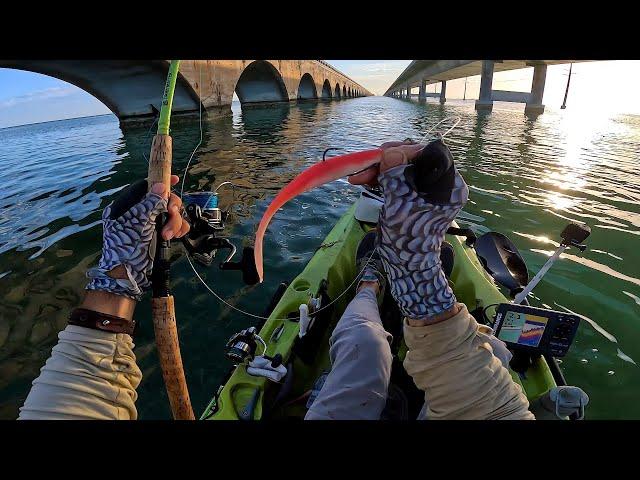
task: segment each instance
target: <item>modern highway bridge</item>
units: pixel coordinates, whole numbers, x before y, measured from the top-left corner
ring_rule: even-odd
[[[199,112],[200,105],[207,114],[230,114],[234,91],[243,106],[266,104],[276,102],[319,100],[336,100],[373,95],[367,89],[322,60],[183,60],[181,64],[172,110],[177,114]],[[51,76],[75,85],[93,95],[102,102],[123,122],[155,117],[160,108],[169,62],[165,60],[149,61],[109,60],[0,60],[0,68],[10,68],[35,72]]]
[[[411,98],[411,89],[415,87],[419,88],[418,98],[425,101],[427,97],[438,97],[442,105],[446,102],[446,81],[477,75],[481,75],[480,91],[479,98],[475,104],[476,110],[492,110],[494,101],[514,102],[525,103],[525,113],[537,115],[544,112],[543,98],[547,65],[577,62],[577,60],[413,60],[387,90],[384,95],[399,98]],[[520,69],[533,66],[533,77],[530,92],[519,92],[499,90],[494,90],[492,86],[494,72]],[[441,83],[440,93],[425,92],[427,85]]]

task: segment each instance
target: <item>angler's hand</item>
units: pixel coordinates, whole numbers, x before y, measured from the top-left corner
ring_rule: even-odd
[[[379,186],[378,176],[382,173],[390,169],[400,165],[405,165],[414,159],[425,146],[424,144],[417,144],[409,140],[401,142],[401,141],[386,142],[379,147],[384,151],[382,161],[359,173],[348,177],[349,182],[356,185],[364,185]]]
[[[402,312],[409,320],[428,322],[438,321],[458,312],[456,299],[441,268],[440,249],[446,231],[468,199],[468,186],[453,165],[451,153],[441,140],[426,145],[409,142],[390,142],[382,145],[383,158],[380,164],[350,177],[349,181],[354,184],[380,185],[383,191],[385,202],[380,214],[378,234],[378,251],[389,280],[391,292]],[[420,155],[420,161],[435,165],[448,158],[450,166],[441,180],[430,186],[429,192],[417,192],[416,187],[416,167],[410,163]]]
[[[97,267],[89,270],[86,275],[91,279],[86,288],[90,290],[99,290],[139,300],[143,292],[151,286],[150,278],[155,255],[156,239],[155,225],[157,216],[167,208],[168,214],[168,219],[162,231],[162,237],[167,240],[185,235],[191,227],[181,216],[182,201],[178,196],[171,193],[167,204],[168,193],[164,185],[160,183],[155,184],[149,193],[147,180],[141,180],[125,188],[112,203],[107,206],[103,213],[103,247],[102,256]],[[170,178],[172,186],[178,183],[178,177],[174,175]]]

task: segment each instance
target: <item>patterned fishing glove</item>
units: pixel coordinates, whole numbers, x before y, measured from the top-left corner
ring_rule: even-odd
[[[167,200],[157,193],[148,192],[147,180],[141,180],[125,188],[114,202],[108,205],[103,212],[103,247],[102,256],[97,267],[88,270],[87,277],[91,279],[85,289],[90,290],[100,290],[128,297],[139,301],[144,291],[151,286],[151,275],[156,244],[155,226],[156,217],[167,208]],[[127,280],[113,278],[107,274],[118,265],[122,265],[126,271]]]
[[[442,140],[436,140],[426,146],[412,163],[399,165],[379,174],[378,179],[384,193],[385,203],[380,213],[378,251],[389,280],[390,290],[402,313],[408,318],[418,319],[439,314],[452,308],[457,301],[441,267],[440,248],[447,230],[468,199],[468,187],[454,165],[451,153]]]

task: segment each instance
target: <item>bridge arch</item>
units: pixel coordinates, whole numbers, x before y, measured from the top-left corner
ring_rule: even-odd
[[[168,69],[168,62],[162,60],[145,62],[142,66],[139,61],[123,60],[0,60],[0,68],[5,68],[32,72],[49,76],[69,83],[85,91],[100,101],[120,119],[157,115],[161,107],[162,97]],[[199,96],[188,81],[179,73],[174,96],[173,112],[197,112],[199,108]]]
[[[340,85],[337,83],[336,82],[335,89],[335,98],[340,99],[341,97],[341,92]]]
[[[328,79],[325,79],[323,85],[322,89],[321,98],[326,99],[331,99],[332,97],[332,91],[330,83]]]
[[[347,92],[346,85],[343,85],[342,95],[345,99],[347,96]]]
[[[302,77],[299,83],[297,96],[298,100],[304,100],[317,99],[317,93],[315,83],[312,76],[308,73],[305,73]]]
[[[262,60],[256,60],[248,65],[242,72],[236,84],[235,91],[242,105],[243,104],[249,104],[279,102],[288,101],[288,96],[285,84],[280,73],[270,62]]]

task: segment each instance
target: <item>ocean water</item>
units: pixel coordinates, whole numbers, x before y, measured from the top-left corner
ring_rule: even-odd
[[[517,244],[533,276],[554,250],[563,227],[572,220],[588,223],[592,229],[586,253],[568,250],[534,291],[533,305],[575,312],[585,316],[570,352],[560,363],[568,382],[584,389],[592,399],[587,412],[591,419],[640,419],[640,298],[640,176],[637,169],[640,150],[640,116],[551,110],[533,120],[524,116],[521,110],[497,106],[491,114],[475,113],[472,102],[420,103],[380,97],[370,97],[332,102],[306,103],[243,110],[234,105],[233,116],[202,121],[203,144],[196,152],[186,179],[186,190],[210,190],[224,181],[233,181],[239,187],[221,190],[221,204],[231,211],[225,234],[240,248],[250,244],[260,218],[270,200],[296,173],[319,159],[326,148],[334,147],[346,152],[370,148],[390,139],[419,138],[435,123],[450,116],[460,117],[460,124],[445,137],[470,188],[470,200],[458,220],[480,233],[492,230],[506,234]],[[115,116],[108,115],[0,129],[0,162],[3,166],[0,194],[0,418],[13,419],[65,323],[70,310],[82,299],[86,269],[98,261],[101,244],[100,213],[122,187],[145,175],[152,132],[147,126],[122,130]],[[243,285],[239,273],[196,267],[207,283],[230,302],[253,313],[262,313],[280,282],[289,281],[300,271],[336,221],[358,196],[358,189],[342,179],[297,197],[276,214],[265,240],[265,283],[251,288]],[[222,350],[229,335],[252,324],[252,320],[222,306],[198,281],[184,257],[183,247],[176,246],[172,277],[184,364],[196,415],[203,410],[230,366]],[[149,301],[146,297],[135,311],[140,325],[135,351],[144,375],[137,402],[141,419],[171,418],[155,351]],[[174,122],[174,171],[181,175],[201,133],[198,118]]]

